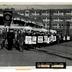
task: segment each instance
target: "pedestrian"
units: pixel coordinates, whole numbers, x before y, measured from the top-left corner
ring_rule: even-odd
[[[23,32],[21,30],[19,37],[20,35],[19,42],[19,48],[22,53],[23,51],[23,42],[24,44]]]
[[[26,31],[25,38],[25,45],[26,45],[25,49],[28,50],[31,48],[31,33],[30,35],[31,32],[30,31]]]
[[[2,40],[1,49],[5,48],[7,44],[7,33],[6,28],[2,33]]]
[[[37,39],[36,34],[33,30],[32,33],[32,46],[31,47],[35,49],[36,49],[36,41]]]
[[[61,43],[60,42],[60,36],[61,35],[57,34],[57,44]]]
[[[43,37],[41,32],[39,32],[38,37],[38,47],[41,48],[43,43]]]
[[[10,30],[7,32],[7,35],[8,47],[7,49],[10,50],[12,50],[13,42],[14,37],[14,33],[13,30],[8,29]]]

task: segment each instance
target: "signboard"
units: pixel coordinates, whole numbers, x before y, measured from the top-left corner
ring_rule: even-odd
[[[46,44],[48,40],[48,36],[44,36],[44,41]]]
[[[53,42],[57,41],[56,40],[56,36],[53,36]]]
[[[10,10],[4,10],[3,13],[3,17],[4,25],[10,26],[10,24],[12,20],[13,12]]]
[[[65,40],[65,35],[63,38],[64,42]]]
[[[49,36],[48,39],[48,43],[52,42],[53,40],[53,36]]]
[[[25,44],[32,44],[31,41],[31,36],[25,36]]]
[[[70,40],[70,36],[67,36],[67,40]]]
[[[50,41],[50,37],[48,37],[47,42],[49,45]]]
[[[38,36],[38,43],[43,43],[43,36]]]
[[[36,44],[36,36],[32,36],[32,44]]]
[[[53,43],[53,37],[55,36],[51,35],[51,40]]]

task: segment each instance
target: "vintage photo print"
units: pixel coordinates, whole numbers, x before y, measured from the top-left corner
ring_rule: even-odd
[[[51,5],[46,4],[36,5],[32,4],[34,5],[29,4],[25,5],[24,4],[20,5],[2,5],[1,3],[0,8],[0,66],[36,66],[36,68],[66,68],[66,66],[72,66],[72,5],[55,5],[51,4]]]

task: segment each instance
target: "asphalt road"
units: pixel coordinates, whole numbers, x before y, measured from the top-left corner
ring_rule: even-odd
[[[44,48],[45,47],[38,49],[40,48],[28,50],[24,50],[23,52],[19,52],[18,50],[14,49],[10,51],[6,50],[7,49],[2,49],[0,52],[0,66],[35,66],[35,63],[38,62],[67,62],[65,63],[69,66],[72,65],[72,42],[66,42],[61,44],[48,46]]]

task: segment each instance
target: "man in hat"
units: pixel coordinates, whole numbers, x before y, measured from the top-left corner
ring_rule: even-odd
[[[6,43],[7,39],[6,41],[7,35],[7,31],[6,30],[8,29],[5,29],[2,33],[2,38],[3,40],[1,45],[1,49],[4,49],[2,48],[6,47],[7,41]]]
[[[13,40],[15,36],[13,30],[9,29],[8,33],[7,31],[7,36],[8,46],[8,50],[12,50],[13,42]]]
[[[25,38],[25,45],[26,43],[25,49],[29,50],[30,49],[32,45],[31,44],[31,31],[29,30],[30,31],[26,31]]]

